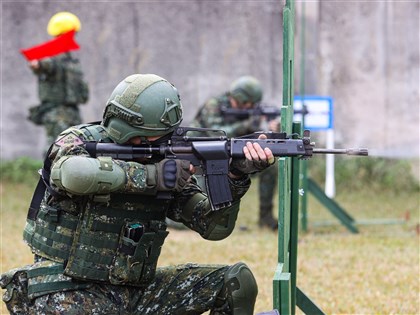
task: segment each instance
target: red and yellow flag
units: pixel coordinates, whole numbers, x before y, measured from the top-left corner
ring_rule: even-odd
[[[68,32],[42,44],[31,47],[32,48],[22,49],[21,52],[25,57],[28,61],[41,59],[54,56],[71,50],[76,50],[81,47],[75,42],[74,38],[75,30]]]

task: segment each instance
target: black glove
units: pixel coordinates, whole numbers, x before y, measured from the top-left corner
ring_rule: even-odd
[[[157,176],[157,191],[173,191],[180,192],[184,188],[188,181],[191,176],[190,169],[190,161],[184,160],[165,159],[160,162],[156,164]]]

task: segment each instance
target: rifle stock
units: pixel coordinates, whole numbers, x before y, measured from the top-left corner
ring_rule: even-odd
[[[284,133],[278,133],[272,132],[264,133],[268,139],[258,139],[260,132],[241,137],[228,139],[223,131],[204,128],[179,127],[174,132],[170,140],[166,143],[155,145],[151,144],[143,145],[121,145],[113,143],[105,143],[87,142],[84,146],[92,157],[107,156],[116,159],[124,160],[151,159],[155,160],[164,158],[189,160],[193,165],[202,169],[205,179],[210,202],[214,211],[229,205],[233,202],[228,179],[230,159],[244,159],[243,149],[247,142],[255,142],[260,144],[262,148],[270,148],[275,157],[291,157],[310,158],[315,154],[340,154],[368,156],[368,149],[314,149],[315,144],[311,142],[309,129],[304,131],[303,137],[289,136]],[[200,136],[189,137],[188,132],[201,133],[215,132],[221,135],[212,137]]]

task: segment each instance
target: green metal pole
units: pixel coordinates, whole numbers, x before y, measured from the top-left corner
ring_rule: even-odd
[[[300,160],[295,156],[292,160],[291,195],[291,206],[290,227],[291,231],[290,238],[290,262],[291,284],[291,298],[292,314],[295,314],[296,308],[296,291],[297,269],[298,238],[298,233],[299,229],[298,225],[299,219],[299,192],[298,194],[300,183]],[[295,121],[292,132],[301,135],[302,132],[301,127],[301,123]]]
[[[279,310],[280,314],[294,314],[295,304],[295,294],[296,290],[295,286],[296,280],[292,281],[291,276],[290,262],[291,252],[290,246],[291,242],[291,236],[295,231],[291,231],[291,213],[292,163],[291,158],[279,158],[278,162],[279,166],[279,186],[279,204],[278,215],[279,219],[278,240],[278,262],[273,281],[273,300],[274,308]],[[293,28],[294,18],[294,0],[286,0],[286,4],[283,9],[283,97],[281,113],[281,131],[291,134],[292,129],[294,82],[294,32]],[[294,286],[292,289],[292,282],[294,282]]]
[[[296,287],[297,269],[298,230],[299,214],[299,194],[300,174],[299,170],[300,160],[297,158],[288,158],[284,157],[278,159],[279,185],[279,201],[278,216],[279,220],[278,239],[278,262],[273,281],[273,307],[279,311],[281,315],[294,315],[296,311],[296,305],[309,312],[314,310],[314,314],[323,314],[315,304],[301,291]],[[294,4],[293,0],[286,0],[286,4],[283,10],[283,105],[281,111],[281,131],[289,134],[294,131],[301,135],[301,123],[292,124],[293,116],[294,72]]]
[[[300,54],[301,58],[300,65],[300,93],[302,106],[304,106],[305,84],[305,58],[306,54],[305,45],[305,10],[305,3],[303,0],[301,3],[301,21],[300,44]],[[303,192],[301,196],[301,227],[304,232],[308,231],[307,224],[308,219],[307,216],[307,196],[308,192],[307,173],[307,160],[302,160],[300,165],[301,173],[301,188]],[[305,122],[305,115],[302,115],[302,127],[304,130]]]
[[[287,107],[287,113],[286,117],[281,116],[281,123],[282,131],[287,132],[291,132],[292,128],[293,112],[294,81],[294,0],[287,0],[286,5],[283,10],[283,106]]]

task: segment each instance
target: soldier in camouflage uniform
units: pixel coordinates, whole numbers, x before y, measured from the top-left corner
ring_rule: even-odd
[[[275,120],[267,122],[264,117],[256,117],[242,118],[230,116],[224,116],[222,112],[222,108],[249,109],[253,108],[263,98],[263,92],[260,82],[252,76],[243,76],[233,82],[229,91],[217,97],[209,99],[201,108],[198,112],[191,125],[195,127],[221,129],[225,131],[228,137],[238,137],[261,130],[265,130],[278,131],[279,122]],[[259,174],[259,220],[258,222],[260,227],[267,227],[274,230],[278,228],[278,222],[273,216],[273,197],[275,194],[278,176],[276,167],[271,167]]]
[[[38,79],[38,93],[41,104],[30,109],[29,119],[37,125],[42,125],[45,127],[47,136],[47,143],[52,143],[61,132],[71,126],[81,123],[81,119],[78,106],[80,104],[86,103],[88,99],[88,87],[84,80],[79,60],[73,57],[70,52],[65,52],[53,57],[40,60],[33,60],[28,64]],[[48,26],[48,33],[53,36],[58,36],[73,30],[79,31],[81,27],[79,19],[74,15],[68,12],[59,12],[50,19]]]
[[[211,314],[252,314],[257,293],[257,284],[249,268],[243,262],[232,265],[205,265],[189,264],[157,268],[158,257],[167,234],[165,217],[180,222],[206,239],[215,241],[226,238],[233,230],[239,210],[240,199],[250,187],[249,173],[261,171],[275,162],[272,152],[250,142],[244,149],[245,159],[231,161],[228,179],[233,198],[233,204],[212,212],[208,198],[197,184],[192,166],[189,161],[173,159],[123,161],[109,157],[91,157],[85,148],[85,144],[99,142],[135,145],[142,143],[166,143],[174,130],[182,122],[182,107],[177,89],[166,80],[154,74],[134,74],[119,83],[108,100],[101,123],[80,125],[64,130],[53,144],[44,165],[43,179],[47,184],[37,205],[35,201],[39,195],[35,193],[24,231],[24,239],[35,254],[35,263],[1,274],[0,283],[5,292],[3,299],[11,314],[199,314],[211,309]]]

